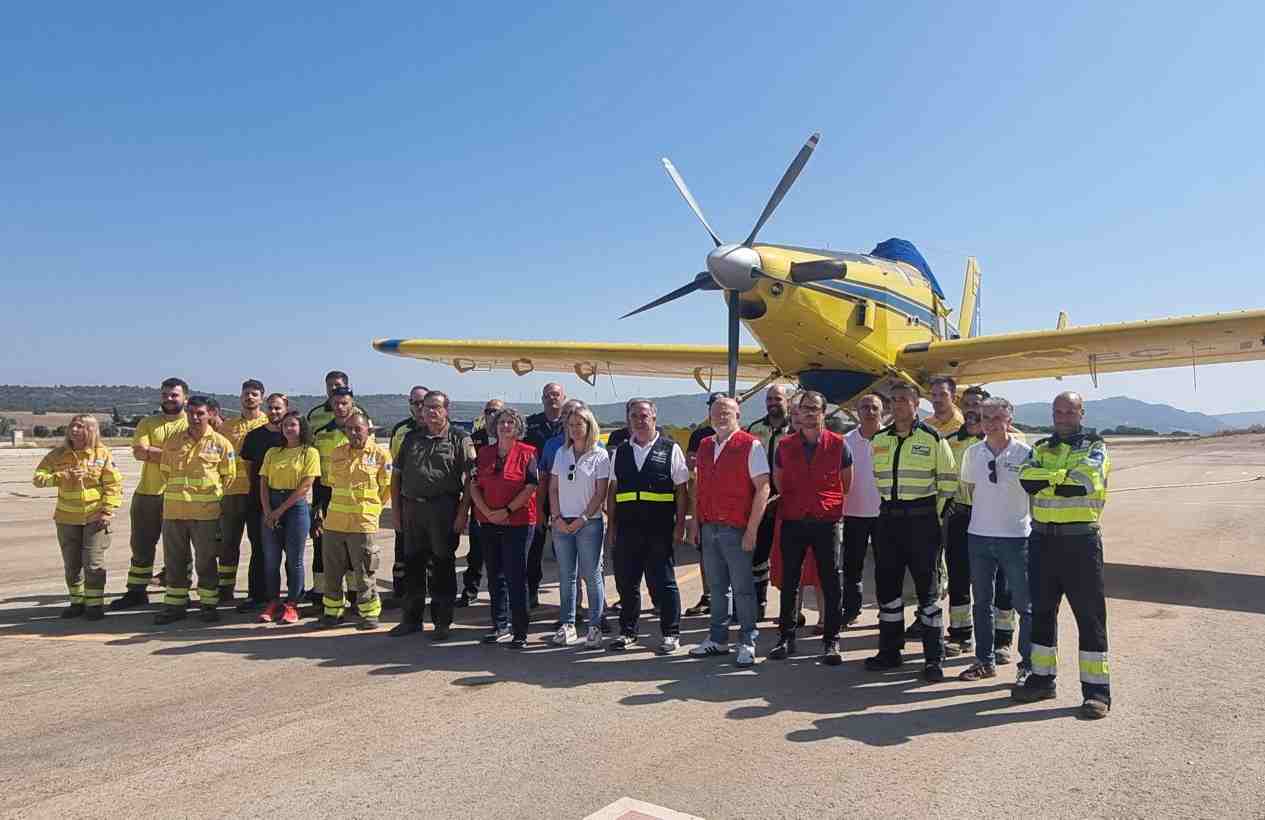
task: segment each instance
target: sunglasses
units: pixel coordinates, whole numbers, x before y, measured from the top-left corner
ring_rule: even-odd
[[[505,467],[506,460],[504,456],[497,455],[494,465],[494,474],[501,474]]]
[[[994,459],[989,461],[988,465],[989,473],[989,481],[994,484],[998,484],[997,463],[996,459]]]
[[[567,481],[573,481],[577,465],[573,463],[573,464],[569,466],[568,470]]]

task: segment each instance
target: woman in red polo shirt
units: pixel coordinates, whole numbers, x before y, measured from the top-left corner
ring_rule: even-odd
[[[490,592],[493,631],[482,640],[487,644],[508,643],[515,649],[526,645],[528,620],[527,554],[537,520],[535,497],[539,480],[536,448],[521,440],[526,430],[525,420],[518,411],[506,407],[495,418],[496,442],[481,447],[477,455],[475,480],[471,485],[471,495],[479,525]]]

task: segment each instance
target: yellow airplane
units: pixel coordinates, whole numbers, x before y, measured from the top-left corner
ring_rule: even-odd
[[[961,385],[1086,374],[1095,380],[1100,373],[1265,359],[1265,309],[1081,327],[1068,326],[1066,313],[1060,313],[1055,329],[977,336],[981,276],[976,260],[969,257],[956,325],[949,320],[953,312],[929,267],[911,243],[892,238],[867,255],[756,242],[756,237],[801,172],[820,137],[813,133],[788,168],[749,235],[740,243],[722,243],[671,161],[662,159],[667,173],[716,246],[706,257],[706,269],[685,285],[621,317],[631,316],[700,290],[721,291],[728,306],[728,345],[707,345],[485,340],[383,339],[372,342],[377,351],[450,365],[460,373],[507,368],[520,376],[534,371],[572,373],[592,385],[602,374],[691,378],[709,392],[715,376],[726,375],[730,395],[736,395],[736,381],[754,383],[743,398],[776,381],[794,381],[804,388],[820,391],[833,403],[844,405],[868,390],[884,393],[897,382],[913,383],[926,391],[933,376],[950,375]],[[760,345],[743,348],[737,343],[740,321]]]

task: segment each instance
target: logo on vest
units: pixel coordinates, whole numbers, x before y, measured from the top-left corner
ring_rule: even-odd
[[[916,444],[911,446],[911,454],[918,456],[931,456],[931,450],[928,445]]]

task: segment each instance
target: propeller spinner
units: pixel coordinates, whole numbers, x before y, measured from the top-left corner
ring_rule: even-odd
[[[723,242],[709,224],[678,171],[666,157],[662,161],[666,171],[683,198],[707,231],[716,247],[708,253],[706,260],[707,270],[696,275],[692,281],[620,317],[625,318],[662,305],[699,290],[724,290],[728,309],[728,395],[736,396],[740,311],[739,306],[740,294],[751,289],[758,277],[769,276],[760,270],[761,258],[752,247],[757,235],[772,215],[796,180],[819,141],[819,134],[814,132],[805,143],[782,177],[749,235],[741,244]]]

